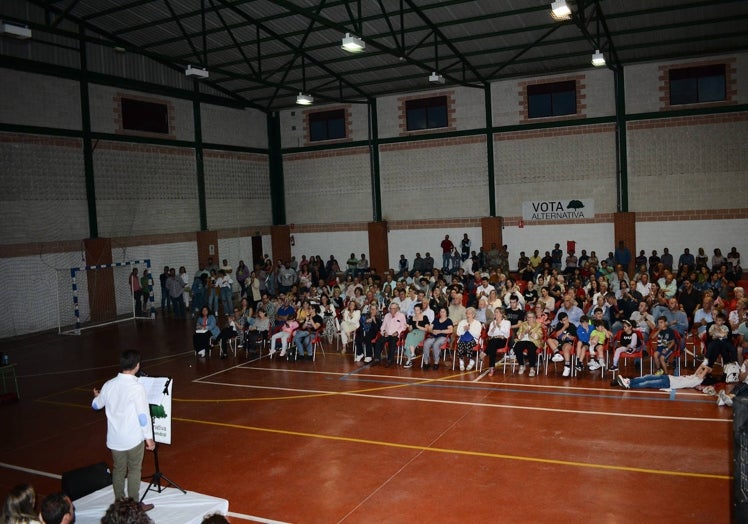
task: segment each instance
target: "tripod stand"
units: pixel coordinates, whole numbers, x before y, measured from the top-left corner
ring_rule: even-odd
[[[172,486],[186,494],[186,491],[161,472],[159,467],[158,452],[159,443],[156,443],[154,452],[155,471],[151,478],[150,484],[141,498],[140,503],[144,500],[149,491],[153,489],[158,493],[161,493],[163,489]],[[162,479],[167,483],[163,487],[161,483]]]
[[[155,471],[151,478],[150,484],[141,498],[140,501],[142,503],[149,491],[153,489],[158,493],[161,493],[163,489],[172,486],[186,494],[187,492],[161,472],[159,465],[159,456],[158,458],[159,443],[155,442],[155,447],[153,451],[154,457]],[[151,405],[151,417],[152,429],[155,424],[154,408],[158,406]],[[163,486],[161,485],[162,480],[167,483]]]

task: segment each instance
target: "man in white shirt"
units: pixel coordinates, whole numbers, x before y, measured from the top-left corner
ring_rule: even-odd
[[[485,296],[487,299],[493,289],[495,292],[495,287],[489,283],[489,279],[485,276],[481,278],[481,283],[476,289],[476,301],[479,301],[481,297]]]
[[[146,448],[150,451],[155,449],[149,408],[145,389],[136,376],[140,369],[140,352],[133,350],[127,350],[120,355],[120,373],[114,378],[106,382],[100,390],[93,388],[94,397],[92,404],[93,409],[98,410],[106,408],[107,426],[107,446],[112,452],[114,466],[112,476],[115,500],[125,498],[124,483],[127,476],[127,496],[139,501],[139,493],[143,455]],[[146,510],[152,509],[153,504],[144,504],[142,508]]]

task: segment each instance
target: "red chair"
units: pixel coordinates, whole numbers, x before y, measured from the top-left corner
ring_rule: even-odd
[[[637,336],[638,343],[636,351],[630,352],[627,351],[622,353],[619,358],[619,362],[621,361],[625,362],[632,360],[640,359],[640,376],[643,376],[643,368],[644,352],[646,345],[643,334],[640,330],[634,330],[634,332]],[[619,331],[614,338],[611,347],[614,352],[620,345],[620,341],[623,331]],[[617,370],[612,370],[613,374],[613,378],[615,381]],[[650,372],[652,367],[651,360],[650,361]]]
[[[323,357],[326,357],[322,341],[322,334],[324,330],[324,327],[315,331],[311,336],[311,343],[313,351],[313,361],[316,361],[316,355],[318,347],[322,351]]]

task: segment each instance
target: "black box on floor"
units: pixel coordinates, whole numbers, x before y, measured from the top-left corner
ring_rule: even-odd
[[[110,470],[105,462],[95,464],[69,471],[62,474],[62,491],[69,496],[72,501],[81,498],[102,488],[112,484],[112,478]]]

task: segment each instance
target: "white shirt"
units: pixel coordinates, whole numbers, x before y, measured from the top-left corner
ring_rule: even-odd
[[[107,446],[110,450],[121,451],[126,451],[135,447],[145,440],[153,438],[149,406],[147,401],[145,388],[138,381],[136,376],[125,373],[119,373],[116,377],[106,382],[97,397],[92,400],[92,409],[99,410],[106,407],[107,425]]]

